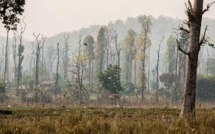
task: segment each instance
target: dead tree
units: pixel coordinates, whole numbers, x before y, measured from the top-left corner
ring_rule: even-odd
[[[206,27],[202,37],[200,37],[201,32],[202,18],[203,14],[208,11],[213,3],[207,5],[206,9],[203,9],[203,6],[204,0],[196,0],[192,3],[188,0],[188,4],[186,6],[186,11],[188,18],[188,19],[185,23],[187,24],[187,28],[181,27],[180,30],[184,31],[188,33],[189,33],[189,42],[188,51],[182,49],[181,42],[177,39],[178,48],[181,52],[188,56],[188,62],[187,66],[186,79],[184,88],[183,101],[183,106],[181,112],[181,117],[194,117],[195,115],[196,95],[196,84],[197,74],[198,62],[199,52],[201,48],[202,45],[208,42],[208,40],[206,37],[207,25]]]
[[[122,49],[121,48],[118,42],[118,34],[116,30],[113,30],[113,38],[116,51],[117,55],[117,64],[120,69],[120,54]],[[120,70],[118,76],[119,74],[119,79],[120,77]]]
[[[4,88],[6,88],[6,81],[10,80],[9,79],[8,76],[9,78],[8,73],[8,61],[9,63],[8,55],[8,51],[9,37],[9,30],[7,30],[7,36],[6,40],[5,53],[5,61],[4,74]]]
[[[13,41],[12,48],[13,54],[14,68],[14,81],[18,80],[17,79],[17,36],[15,32],[13,32]],[[15,87],[17,86],[16,84]]]
[[[72,71],[72,72],[75,77],[74,80],[75,78],[75,83],[77,84],[78,90],[78,101],[80,105],[83,103],[83,96],[84,84],[83,86],[84,79],[87,77],[84,77],[84,72],[86,64],[84,63],[83,59],[82,46],[81,37],[80,35],[78,44],[79,46],[77,52],[76,50],[77,54],[75,54],[75,57],[73,61],[74,64],[72,65],[74,65]]]
[[[18,39],[19,38],[18,52],[17,56],[18,54],[18,64],[17,71],[14,72],[17,73],[17,86],[16,84],[17,88],[16,86],[17,92],[17,96],[19,93],[19,88],[20,82],[22,75],[21,69],[22,71],[22,65],[21,67],[24,57],[22,54],[24,52],[23,39],[23,35],[25,31],[26,27],[26,23],[24,22],[24,18],[22,23],[20,23],[20,29],[19,33],[17,30]],[[14,61],[14,63],[16,67],[16,63]],[[16,59],[15,56],[14,58]]]
[[[58,90],[58,80],[59,80],[59,61],[60,59],[59,59],[60,57],[59,43],[57,44],[57,66],[56,66],[55,98],[57,96],[57,90]],[[61,94],[60,95],[61,96]],[[62,107],[60,106],[60,107]],[[61,105],[61,104],[60,104]]]
[[[0,63],[0,71],[2,76],[3,76],[4,71],[3,73],[4,70],[3,70],[4,56],[4,46],[1,46],[1,50]],[[4,77],[0,77],[2,78]]]
[[[150,63],[151,65],[150,60],[151,55],[149,54],[151,54],[150,49],[149,47],[148,52],[148,57],[149,55],[148,60],[148,79],[147,77],[148,83],[147,82],[148,86],[147,84],[148,93],[149,93],[150,87],[150,70],[151,66]],[[136,64],[136,63],[135,62],[135,64]],[[135,69],[136,69],[136,68],[135,67]]]
[[[155,98],[157,103],[159,100],[158,94],[159,86],[159,69],[160,55],[160,51],[161,45],[163,41],[164,37],[163,36],[159,44],[158,45],[158,50],[156,51],[157,53],[157,60],[156,71],[157,75],[156,80],[156,88],[157,92]]]
[[[83,102],[82,103],[83,99],[83,94],[82,96],[83,90],[83,82],[84,68],[83,60],[81,56],[81,50],[82,52],[81,48],[82,44],[81,46],[81,35],[79,38],[79,45],[78,56],[77,71],[78,72],[77,79],[79,90],[79,104],[81,105]]]
[[[45,39],[44,38],[40,39],[40,34],[37,34],[37,36],[34,32],[33,36],[35,37],[36,47],[36,54],[35,52],[36,58],[36,64],[35,71],[36,69],[35,74],[35,87],[38,88],[39,88],[39,68],[40,56],[41,50],[43,47],[45,43]]]

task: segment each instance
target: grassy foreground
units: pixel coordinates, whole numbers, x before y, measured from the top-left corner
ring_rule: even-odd
[[[13,115],[0,115],[0,133],[5,134],[33,134],[37,133],[42,134],[95,134],[175,134],[180,133],[184,134],[189,133],[200,134],[215,134],[215,109],[201,109],[197,110],[197,114],[196,119],[190,120],[183,120],[179,118],[179,109],[152,109],[130,108],[73,108],[71,109],[46,109],[24,110],[13,110]]]

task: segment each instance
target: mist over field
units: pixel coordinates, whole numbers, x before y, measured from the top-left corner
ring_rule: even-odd
[[[106,133],[111,134],[126,133],[130,134],[153,133],[215,133],[215,108],[215,8],[215,2],[211,0],[164,0],[160,1],[154,0],[102,0],[80,1],[68,0],[55,1],[51,0],[0,0],[0,7],[0,124],[0,133],[66,133],[85,134]]]

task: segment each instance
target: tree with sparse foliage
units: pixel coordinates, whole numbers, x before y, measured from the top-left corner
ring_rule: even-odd
[[[25,0],[1,0],[0,3],[0,19],[2,22],[7,31],[7,37],[5,51],[5,62],[4,79],[4,86],[6,86],[6,80],[8,80],[8,67],[9,61],[8,50],[9,32],[11,30],[16,30],[17,28],[17,24],[19,23],[20,19],[19,20],[19,15],[22,15],[24,11]]]
[[[90,35],[89,35],[85,38],[84,43],[86,47],[85,51],[86,51],[87,56],[88,60],[88,80],[90,87],[93,81],[93,60],[95,59],[94,48],[94,42],[95,44],[94,38]]]
[[[25,24],[24,19],[20,24],[20,30],[19,32],[17,31],[18,36],[19,40],[18,51],[17,57],[18,55],[18,66],[15,72],[16,74],[17,72],[17,83],[16,87],[17,85],[16,91],[17,89],[17,96],[19,93],[19,89],[20,83],[22,76],[22,65],[24,58],[23,51],[24,53],[23,39],[23,35],[25,31],[26,27],[26,22]]]
[[[177,60],[176,57],[177,52],[175,51],[177,51],[176,40],[171,34],[167,40],[167,49],[166,54],[167,52],[166,56],[167,62],[168,73],[170,74],[174,74],[176,70],[176,68],[175,68]]]
[[[206,9],[203,9],[204,0],[194,0],[192,4],[189,0],[188,0],[188,4],[186,6],[186,11],[188,18],[188,19],[185,23],[187,24],[187,28],[183,26],[179,29],[188,33],[189,33],[189,40],[188,51],[184,50],[181,46],[181,44],[179,40],[177,40],[178,45],[178,49],[188,57],[187,69],[186,74],[186,78],[184,90],[183,99],[183,104],[181,112],[181,117],[193,117],[195,116],[196,96],[196,89],[197,75],[198,61],[199,53],[203,44],[208,43],[208,40],[206,36],[207,26],[206,27],[202,37],[201,36],[202,18],[204,13],[208,11],[213,3],[207,5]]]
[[[144,98],[144,91],[146,88],[146,73],[145,75],[146,67],[146,52],[147,48],[151,45],[151,41],[149,37],[151,32],[152,20],[152,16],[147,16],[143,15],[145,16],[139,16],[138,19],[141,26],[141,28],[139,36],[137,38],[137,45],[138,45],[137,49],[139,50],[137,55],[137,58],[138,56],[141,62],[141,75],[140,79],[141,83],[140,87],[141,89],[141,95],[142,101]]]
[[[97,51],[99,58],[99,66],[98,71],[101,72],[102,72],[102,71],[104,68],[104,63],[105,65],[104,60],[105,52],[106,40],[105,31],[105,27],[103,27],[105,26],[101,27],[98,33],[97,40],[98,53]]]
[[[124,73],[125,75],[124,80],[125,78],[124,82],[127,83],[131,82],[132,74],[132,62],[134,58],[135,54],[134,48],[135,46],[136,33],[131,29],[129,29],[125,38],[123,42],[123,50],[125,54],[125,69]]]

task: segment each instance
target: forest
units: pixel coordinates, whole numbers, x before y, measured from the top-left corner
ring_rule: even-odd
[[[0,32],[5,31],[6,35],[0,37],[0,133],[59,133],[90,134],[100,133],[109,134],[174,133],[215,133],[215,67],[214,69],[215,61],[215,19],[202,17],[214,7],[215,2],[207,3],[203,0],[188,0],[185,4],[185,13],[187,18],[181,19],[164,16],[155,17],[151,15],[142,14],[136,17],[129,17],[125,20],[119,20],[111,21],[105,25],[94,25],[71,32],[64,32],[48,37],[42,33],[32,33],[32,40],[25,39],[25,33],[28,28],[24,14],[26,4],[26,0],[0,0],[0,20],[3,26]]]

